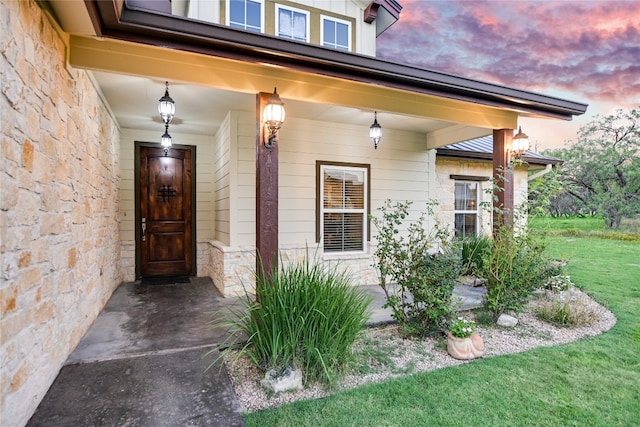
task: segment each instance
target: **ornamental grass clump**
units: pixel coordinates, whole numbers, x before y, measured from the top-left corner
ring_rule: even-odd
[[[487,236],[472,236],[462,239],[462,269],[461,274],[464,275],[478,276],[482,270],[483,264],[483,257],[486,252],[490,251],[493,243],[491,238]]]
[[[570,287],[565,291],[567,295],[561,296],[552,294],[540,299],[534,311],[536,315],[539,319],[552,324],[565,327],[574,328],[588,325],[600,320],[600,314],[580,296],[581,295],[573,290],[576,288]]]
[[[234,326],[249,339],[239,353],[245,354],[264,372],[273,369],[281,373],[291,366],[302,369],[306,381],[318,381],[330,384],[339,374],[352,355],[352,346],[357,336],[365,326],[369,316],[367,310],[371,298],[354,286],[346,273],[341,273],[329,265],[310,261],[307,256],[302,262],[284,267],[271,278],[264,274],[257,279],[255,301],[251,295],[246,296],[245,310],[235,314]]]

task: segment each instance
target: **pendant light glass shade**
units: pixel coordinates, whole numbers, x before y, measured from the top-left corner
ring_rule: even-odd
[[[285,113],[284,104],[277,93],[277,88],[274,88],[274,92],[268,101],[263,111],[263,117],[265,129],[265,146],[270,148],[274,146],[277,139],[277,134],[285,119]]]
[[[372,125],[370,126],[370,130],[369,135],[371,140],[374,144],[374,149],[377,149],[377,147],[382,137],[382,129],[381,125],[377,122],[377,112],[375,112],[374,115],[374,121]]]
[[[173,99],[169,96],[168,85],[168,81],[165,84],[165,93],[163,97],[159,101],[158,107],[158,111],[164,123],[166,124],[170,123],[173,118],[175,114],[175,103]]]
[[[165,131],[161,138],[161,144],[165,149],[171,147],[172,143],[172,139],[169,133],[168,132],[168,125],[165,125]]]
[[[529,148],[529,140],[527,135],[522,132],[521,127],[519,127],[518,133],[513,137],[512,144],[512,148],[515,158],[518,159],[522,157],[526,152]]]

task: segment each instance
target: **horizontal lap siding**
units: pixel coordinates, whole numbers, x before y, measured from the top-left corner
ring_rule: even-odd
[[[280,245],[315,243],[316,213],[316,161],[356,163],[370,165],[371,181],[371,199],[372,214],[388,198],[396,200],[416,200],[416,212],[420,210],[419,205],[428,199],[427,183],[428,175],[428,154],[425,150],[424,135],[385,128],[383,140],[376,151],[368,137],[368,127],[326,122],[321,122],[295,118],[287,121],[282,129],[279,158]]]
[[[232,200],[234,200],[236,209],[232,209],[233,231],[232,235],[231,246],[248,246],[255,245],[255,210],[256,180],[255,175],[256,169],[255,156],[256,158],[255,139],[256,126],[254,113],[234,112],[235,121],[234,128],[236,135],[232,140],[233,148],[237,154],[236,188],[232,188]]]
[[[231,206],[230,195],[230,186],[232,165],[231,164],[230,123],[230,116],[228,115],[222,124],[215,138],[214,159],[214,194],[215,208],[215,235],[212,237],[225,244],[230,244],[230,210]]]

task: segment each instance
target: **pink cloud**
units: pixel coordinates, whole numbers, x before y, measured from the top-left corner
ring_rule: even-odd
[[[586,102],[618,102],[621,107],[637,106],[640,100],[640,1],[485,1],[481,2],[404,0],[401,19],[378,38],[378,56],[401,63],[408,63],[425,68],[537,91],[557,91],[576,94],[575,100]]]

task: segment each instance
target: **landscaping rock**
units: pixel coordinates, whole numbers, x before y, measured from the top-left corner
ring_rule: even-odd
[[[501,314],[496,323],[500,326],[506,327],[509,328],[514,327],[518,324],[518,319],[512,316],[505,314]]]
[[[484,286],[486,284],[487,280],[483,278],[481,278],[470,276],[463,276],[459,277],[458,282],[464,285],[474,287]]]
[[[302,374],[301,370],[291,367],[287,367],[281,374],[277,369],[272,369],[266,372],[265,377],[261,381],[262,386],[275,393],[279,393],[285,391],[299,390],[303,389],[302,378]]]

